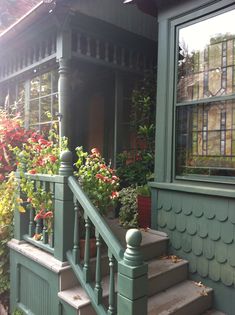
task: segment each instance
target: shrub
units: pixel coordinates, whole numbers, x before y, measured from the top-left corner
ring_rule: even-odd
[[[119,201],[121,205],[119,215],[119,219],[120,223],[123,227],[130,228],[138,227],[138,223],[137,219],[138,215],[137,202],[137,190],[135,187],[131,186],[130,187],[124,188],[119,192]]]

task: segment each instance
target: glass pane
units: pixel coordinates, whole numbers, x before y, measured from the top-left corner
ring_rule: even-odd
[[[207,104],[184,106],[177,107],[176,116],[176,175],[186,175],[193,174],[212,175],[235,176],[235,101],[229,101],[225,102],[218,102]]]
[[[58,94],[56,94],[55,96],[54,94],[52,101],[53,99],[52,110],[52,118],[53,120],[57,120],[58,119],[57,115],[59,111],[58,96]]]
[[[37,100],[33,101],[30,102],[29,117],[29,121],[30,125],[37,124],[39,121],[39,101]]]
[[[41,96],[43,96],[51,94],[51,73],[49,72],[50,73],[46,73],[42,75],[41,76]]]
[[[41,117],[40,122],[44,122],[51,121],[52,117],[51,112],[51,96],[47,97],[45,97],[41,98],[40,103],[41,107],[40,114],[41,112]]]
[[[234,72],[235,64],[235,10],[230,11],[211,18],[180,29],[179,32],[179,40],[178,47],[179,49],[178,62],[177,102],[181,102],[231,94],[235,92]]]
[[[52,78],[52,93],[58,92],[58,80],[59,76],[58,74],[58,70],[56,70],[58,69],[54,70],[51,72]]]
[[[39,97],[40,89],[40,77],[36,77],[32,79],[30,83],[30,99],[38,98]]]

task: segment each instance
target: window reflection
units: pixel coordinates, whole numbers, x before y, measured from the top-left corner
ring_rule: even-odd
[[[235,18],[235,10],[233,10],[183,28],[179,29],[179,46],[178,69],[177,100],[179,102],[201,99],[218,96],[229,95],[235,92],[235,26],[234,22]]]

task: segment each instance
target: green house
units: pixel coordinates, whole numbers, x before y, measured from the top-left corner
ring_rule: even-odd
[[[72,176],[72,157],[70,153],[63,153],[59,175],[32,177],[36,182],[42,182],[53,194],[55,206],[54,242],[47,244],[33,240],[33,209],[23,214],[15,213],[15,237],[9,244],[11,255],[11,311],[17,308],[25,314],[45,315],[100,314],[136,315],[157,314],[197,315],[202,314],[235,314],[235,249],[234,245],[235,221],[235,192],[234,188],[235,162],[235,31],[234,23],[235,7],[232,1],[198,0],[185,1],[133,0],[123,4],[121,0],[73,1],[58,0],[41,2],[12,26],[0,35],[0,103],[6,109],[15,107],[15,111],[21,111],[26,127],[47,128],[58,121],[60,135],[69,137],[71,149],[81,144],[88,149],[94,146],[99,147],[106,158],[111,158],[115,166],[117,153],[131,146],[131,137],[128,99],[135,83],[145,72],[157,66],[157,75],[155,179],[149,184],[152,192],[152,225],[149,231],[130,231],[124,239],[125,231],[101,217]],[[90,258],[88,241],[86,247],[84,261],[79,259],[78,213],[81,206],[84,210],[86,225],[86,242],[89,240],[91,222],[95,226],[97,251],[95,260]]]

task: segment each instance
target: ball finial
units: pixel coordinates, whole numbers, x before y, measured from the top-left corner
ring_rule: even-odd
[[[139,247],[141,243],[142,239],[142,235],[140,231],[137,229],[131,229],[127,231],[126,236],[126,241],[129,246],[134,247]]]
[[[71,162],[72,164],[72,155],[71,151],[64,151],[62,152],[61,152],[60,156],[61,162],[69,163]]]

